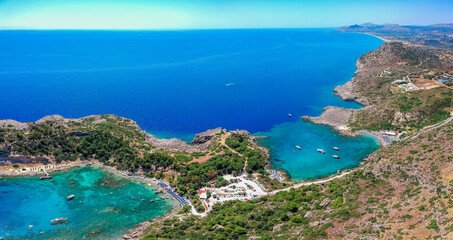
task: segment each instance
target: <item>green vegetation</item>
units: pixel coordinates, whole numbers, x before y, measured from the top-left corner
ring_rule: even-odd
[[[194,158],[206,156],[206,152],[182,153],[174,153],[156,150],[152,151],[153,146],[145,141],[138,128],[130,120],[114,117],[107,117],[105,122],[94,125],[92,119],[87,119],[82,122],[73,122],[67,127],[50,122],[42,125],[34,125],[26,132],[0,129],[0,151],[13,151],[24,155],[43,156],[54,156],[58,163],[62,161],[89,160],[95,159],[107,165],[116,167],[117,169],[134,171],[140,169],[146,172],[148,176],[160,179],[167,178],[172,186],[177,188],[177,192],[181,194],[187,194],[195,198],[197,190],[212,183],[219,187],[228,183],[220,176],[228,174],[239,175],[246,170],[250,173],[257,172],[264,173],[264,167],[266,163],[266,156],[259,148],[250,143],[248,138],[241,134],[234,134],[226,140],[228,145],[238,153],[226,150],[222,154],[212,155],[210,160],[204,163],[188,163]],[[168,171],[177,172],[176,176],[165,176]],[[12,146],[10,150],[6,149],[7,144]]]
[[[362,170],[351,174],[350,179],[336,180],[324,185],[312,185],[280,192],[275,195],[251,200],[246,202],[236,201],[230,201],[223,204],[215,204],[212,209],[205,218],[196,218],[192,216],[185,218],[175,217],[164,220],[164,226],[160,229],[158,224],[153,225],[149,228],[150,233],[143,239],[197,239],[201,237],[207,239],[248,239],[251,235],[266,239],[272,239],[277,233],[283,239],[291,238],[292,234],[289,229],[296,227],[301,230],[299,237],[310,239],[324,238],[328,236],[326,230],[334,226],[331,221],[314,226],[309,224],[315,220],[321,221],[324,217],[336,221],[345,221],[352,218],[360,217],[357,207],[363,203],[357,199],[363,190],[357,188],[357,182],[362,181],[375,181],[369,186],[386,189],[386,182],[377,181],[373,176],[364,174]],[[326,199],[335,199],[330,205],[319,205]],[[330,213],[324,213],[327,209],[331,209]]]
[[[439,230],[439,228],[437,224],[437,221],[435,220],[431,220],[430,224],[425,228],[430,229]]]
[[[266,158],[264,153],[254,148],[250,147],[250,144],[245,137],[241,134],[237,134],[233,133],[230,137],[226,139],[225,143],[231,148],[242,154],[243,156],[247,157],[247,164],[246,171],[251,173],[256,171],[263,174],[264,172],[264,168],[266,164]]]

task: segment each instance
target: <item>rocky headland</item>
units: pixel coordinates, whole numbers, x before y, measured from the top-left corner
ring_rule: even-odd
[[[338,107],[326,107],[320,117],[313,117],[305,116],[301,118],[306,121],[330,126],[344,135],[353,136],[372,131],[372,135],[381,135],[376,130],[381,129],[396,130],[400,129],[415,133],[419,128],[434,123],[440,117],[435,115],[446,114],[441,110],[435,114],[429,112],[444,101],[447,107],[449,100],[444,97],[448,95],[448,90],[442,88],[422,89],[418,92],[410,90],[406,95],[413,95],[409,97],[398,94],[401,90],[391,84],[396,80],[411,76],[415,79],[423,78],[428,72],[433,73],[447,70],[453,67],[450,54],[423,46],[416,46],[399,42],[385,42],[377,49],[361,56],[357,61],[355,75],[352,79],[343,85],[334,88],[335,95],[346,101],[355,101],[365,107],[358,109],[346,109]],[[434,96],[440,100],[432,100]],[[358,131],[364,129],[368,131]]]

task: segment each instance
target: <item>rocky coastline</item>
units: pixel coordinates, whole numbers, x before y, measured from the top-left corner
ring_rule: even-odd
[[[340,107],[328,106],[323,109],[323,113],[319,117],[303,116],[302,118],[303,120],[317,124],[323,125],[327,125],[331,127],[336,131],[340,132],[342,135],[351,136],[355,136],[360,135],[353,132],[347,127],[351,120],[354,111],[357,111],[354,109],[347,109]],[[355,76],[350,80],[344,84],[336,87],[333,89],[334,95],[345,101],[353,101],[364,106],[369,106],[370,104],[367,98],[358,93],[358,85],[360,81],[356,78],[360,78],[361,74],[367,71],[366,64],[363,63],[369,53],[366,53],[360,57],[357,61],[356,66]]]
[[[379,57],[390,55],[387,53],[390,51],[388,45],[384,42],[378,49],[364,54],[357,61],[356,66],[356,70],[353,77],[343,85],[338,86],[333,89],[334,95],[345,101],[353,101],[363,106],[361,109],[373,108],[374,105],[370,103],[368,99],[360,93],[362,89],[366,88],[374,67],[377,63]],[[377,131],[352,131],[349,125],[354,120],[354,114],[359,110],[355,109],[347,109],[340,107],[328,106],[323,109],[323,113],[317,117],[306,116],[300,117],[305,121],[317,124],[330,126],[333,130],[339,132],[342,136],[356,137],[362,135],[368,135],[377,139],[381,145],[387,145],[389,142],[383,140],[384,135]]]

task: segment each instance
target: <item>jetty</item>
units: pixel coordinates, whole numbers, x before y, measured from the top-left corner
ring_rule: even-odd
[[[185,197],[179,195],[172,190],[168,185],[162,182],[159,182],[156,184],[164,189],[166,189],[166,192],[172,196],[179,203],[181,207],[187,205],[191,205],[191,203],[184,198]],[[164,199],[162,196],[161,199]]]

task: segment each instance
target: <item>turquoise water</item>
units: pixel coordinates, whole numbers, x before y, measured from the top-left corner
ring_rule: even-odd
[[[358,166],[360,161],[369,154],[375,151],[379,148],[379,142],[374,138],[369,136],[351,137],[340,136],[337,132],[332,131],[331,127],[325,126],[321,126],[301,121],[296,122],[290,122],[278,125],[265,133],[257,133],[256,135],[267,137],[259,141],[264,145],[271,149],[271,161],[276,169],[285,169],[293,180],[297,181],[317,178],[336,173],[337,171]],[[321,149],[325,150],[325,154],[318,153],[317,149]],[[340,159],[333,158],[332,155],[338,155]],[[333,147],[338,147],[340,151],[334,150]],[[297,144],[302,150],[296,148]]]
[[[83,167],[56,174],[52,174],[54,182],[47,180],[41,180],[37,177],[5,178],[0,180],[0,237],[15,239],[114,239],[125,234],[125,230],[139,223],[167,213],[175,206],[168,200],[161,200],[154,190],[138,183],[97,168]],[[51,225],[49,220],[64,217],[68,219],[68,223],[60,225]],[[66,197],[74,193],[75,197],[72,201],[67,201]],[[28,225],[34,225],[32,231],[28,230]],[[152,198],[155,202],[151,203]]]

